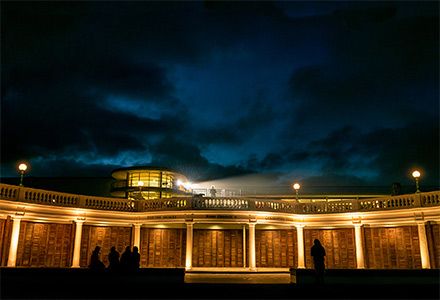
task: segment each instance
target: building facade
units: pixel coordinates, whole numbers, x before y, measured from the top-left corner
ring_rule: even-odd
[[[135,196],[137,181],[146,180],[145,188],[158,182],[157,189],[166,184],[163,190],[153,190],[159,193],[174,188],[172,173],[164,173],[159,177],[150,172],[149,178],[122,170],[114,173],[114,177],[125,183],[127,198],[106,198],[63,193],[2,184],[0,190],[0,265],[6,267],[87,267],[92,251],[97,245],[101,247],[101,253],[104,264],[108,265],[108,253],[113,245],[121,254],[127,246],[138,246],[141,254],[141,268],[244,268],[257,271],[266,268],[314,268],[310,250],[314,239],[318,238],[326,249],[325,267],[332,269],[416,269],[428,268],[440,269],[440,191],[374,198],[300,203],[295,201],[246,197],[185,197],[184,191],[177,197],[163,198],[145,197],[146,190],[141,190],[144,199]]]
[[[117,169],[112,172],[112,177],[118,180],[112,184],[111,192],[112,196],[117,197],[135,200],[147,200],[163,198],[179,197],[192,195],[190,187],[185,183],[189,182],[185,176],[172,169],[159,167],[130,167]]]

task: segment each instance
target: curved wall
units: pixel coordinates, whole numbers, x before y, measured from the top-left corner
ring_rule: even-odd
[[[286,203],[282,201],[245,198],[236,199],[208,198],[175,198],[159,200],[148,206],[136,202],[134,206],[126,205],[127,199],[102,198],[60,193],[2,185],[0,191],[0,204],[1,266],[54,267],[87,267],[92,250],[99,244],[103,262],[108,263],[107,255],[113,245],[121,255],[126,246],[138,246],[141,254],[141,267],[220,268],[314,268],[310,251],[314,238],[319,238],[327,251],[326,268],[345,269],[363,268],[376,269],[401,269],[440,268],[440,239],[439,235],[440,213],[439,192],[426,193],[339,203],[305,204]]]

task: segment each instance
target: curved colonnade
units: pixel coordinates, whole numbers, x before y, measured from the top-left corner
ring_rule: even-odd
[[[403,269],[440,268],[440,191],[391,197],[333,202],[298,203],[287,201],[244,198],[195,198],[189,197],[158,199],[143,201],[115,198],[94,197],[41,190],[1,184],[0,194],[1,266],[16,267],[87,267],[90,255],[96,245],[101,247],[102,260],[107,264],[107,254],[113,245],[121,254],[126,246],[138,246],[141,254],[141,267],[200,268],[245,268],[251,270],[259,270],[265,268],[313,268],[313,262],[309,252],[315,238],[320,239],[326,250],[326,267],[338,269]]]

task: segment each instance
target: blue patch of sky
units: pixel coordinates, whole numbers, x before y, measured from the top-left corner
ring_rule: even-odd
[[[152,160],[151,154],[146,150],[144,151],[124,151],[115,156],[105,157],[99,154],[93,152],[87,153],[80,153],[73,155],[59,155],[41,156],[30,159],[31,163],[37,165],[42,163],[46,164],[51,162],[64,161],[72,161],[77,163],[81,163],[87,165],[107,165],[124,167],[128,167],[138,165],[145,165],[151,162]]]
[[[307,66],[325,63],[329,58],[326,36],[324,32],[315,29],[312,36],[305,38],[303,33],[291,34],[288,27],[283,34],[274,33],[269,24],[252,36],[239,41],[228,47],[208,53],[200,63],[192,65],[182,64],[167,65],[169,79],[173,82],[175,89],[174,97],[183,102],[189,110],[190,114],[195,122],[204,124],[205,129],[235,123],[245,116],[253,102],[257,100],[270,104],[273,111],[280,118],[260,128],[258,135],[244,136],[241,145],[224,145],[214,144],[202,150],[202,155],[210,161],[224,165],[238,165],[252,155],[256,155],[260,160],[276,146],[278,137],[275,133],[279,131],[288,124],[286,119],[292,116],[291,112],[297,105],[298,99],[288,96],[289,90],[289,80],[294,70]]]
[[[109,94],[103,104],[99,104],[101,108],[112,111],[118,111],[124,113],[132,114],[142,118],[146,118],[150,119],[157,120],[161,119],[162,114],[164,110],[163,106],[155,102],[149,100],[143,99],[137,99],[119,95],[115,95]]]

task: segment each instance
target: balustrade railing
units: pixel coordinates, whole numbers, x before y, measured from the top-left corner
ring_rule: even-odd
[[[320,202],[305,203],[301,203],[297,204],[297,208],[296,212],[301,214],[302,213],[309,213],[313,214],[320,213],[335,213],[353,211],[354,204],[353,201],[359,201],[357,200],[344,200],[346,201],[330,202],[326,202],[318,203]]]
[[[295,213],[295,204],[291,202],[272,200],[256,200],[254,201],[255,209],[258,210],[269,211],[284,212],[291,213]]]
[[[65,206],[77,206],[79,197],[71,194],[57,193],[41,190],[24,190],[24,202],[36,203],[43,204],[47,204]]]
[[[12,200],[17,200],[18,198],[19,190],[20,188],[16,186],[6,185],[2,185],[4,184],[0,185],[0,195],[1,199]]]
[[[440,191],[378,198],[322,202],[300,203],[278,200],[258,199],[234,197],[217,198],[199,197],[186,197],[166,198],[142,201],[118,198],[97,197],[71,194],[0,184],[0,200],[4,200],[33,203],[47,205],[73,207],[105,210],[135,212],[178,210],[220,210],[243,211],[263,211],[302,214],[317,214],[383,210],[400,209],[420,207],[440,206]]]
[[[136,211],[136,207],[135,202],[127,199],[112,198],[94,197],[83,197],[84,201],[83,206],[84,208],[97,209],[111,210],[122,211]]]
[[[422,206],[439,206],[440,204],[440,194],[439,192],[435,192],[433,193],[427,193],[421,194],[422,200]]]
[[[165,198],[163,199],[158,199],[143,201],[140,210],[143,211],[147,211],[168,210],[179,210],[191,208],[191,199],[183,198]]]
[[[250,203],[248,199],[226,198],[193,198],[193,202],[192,209],[207,209],[236,210],[250,210]]]

